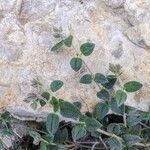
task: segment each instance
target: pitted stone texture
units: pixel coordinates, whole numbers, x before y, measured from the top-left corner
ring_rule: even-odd
[[[126,0],[105,0],[103,1],[107,4],[106,5],[116,9],[117,8],[123,7],[124,1]]]
[[[128,13],[128,18],[130,22],[132,25],[136,25],[144,22],[149,22],[150,20],[150,1],[148,0],[126,0],[124,6],[125,9]]]
[[[144,4],[142,6],[136,7],[137,1],[131,0],[121,1],[87,0],[83,0],[83,2],[76,0],[18,0],[12,4],[12,0],[6,0],[10,3],[5,7],[5,1],[1,1],[0,6],[0,13],[2,10],[2,14],[0,17],[0,107],[9,107],[9,110],[16,108],[18,114],[22,109],[28,112],[33,112],[29,105],[22,101],[26,98],[27,94],[35,90],[31,85],[31,81],[34,78],[39,77],[45,86],[44,88],[49,88],[50,82],[56,79],[61,79],[64,83],[64,87],[55,94],[59,97],[71,101],[83,101],[88,104],[89,109],[93,108],[96,102],[99,101],[95,93],[98,89],[94,84],[90,85],[83,85],[79,84],[79,80],[82,75],[89,71],[84,66],[79,73],[75,73],[70,67],[69,62],[76,53],[73,48],[65,48],[57,53],[49,51],[51,48],[58,40],[53,37],[53,27],[63,27],[63,32],[66,36],[71,34],[74,36],[73,45],[79,51],[81,44],[87,41],[93,41],[96,45],[95,50],[91,56],[83,58],[93,73],[101,72],[102,73],[110,73],[108,70],[109,63],[118,63],[123,66],[123,71],[122,78],[123,82],[130,80],[137,80],[145,85],[141,91],[134,94],[129,94],[127,104],[148,111],[150,104],[150,68],[149,36],[149,19],[140,20],[135,26],[133,26],[125,21],[129,15],[137,19],[138,11],[147,14],[148,1]],[[124,7],[124,11],[118,11]],[[129,9],[129,8],[133,8],[133,12]],[[137,13],[133,13],[135,8]],[[48,110],[47,107],[42,110]],[[140,42],[142,39],[143,43]]]

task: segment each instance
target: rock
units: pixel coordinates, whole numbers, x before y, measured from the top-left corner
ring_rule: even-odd
[[[123,5],[125,0],[104,0],[104,1],[106,4],[108,6],[116,9],[117,8],[123,7]]]
[[[126,0],[124,4],[124,7],[128,14],[128,19],[132,25],[136,25],[144,22],[149,22],[150,20],[150,1],[148,0]]]
[[[129,40],[134,44],[142,48],[150,50],[150,39],[149,41],[150,37],[150,23],[145,23],[129,28],[126,32],[126,34]]]
[[[149,0],[144,1],[140,0],[125,0],[127,1],[119,0],[106,1],[94,0],[89,0],[81,2],[77,0],[25,0],[18,0],[15,2],[11,0],[7,0],[9,5],[5,6],[6,2],[0,0],[0,12],[3,12],[0,16],[0,99],[0,108],[5,107],[17,118],[23,120],[38,120],[37,117],[42,118],[44,117],[40,113],[46,113],[50,111],[47,106],[42,109],[35,111],[26,103],[24,101],[28,94],[37,91],[30,85],[33,79],[38,77],[43,84],[45,89],[49,89],[49,84],[54,80],[59,79],[64,82],[64,87],[56,93],[57,96],[69,101],[85,100],[90,110],[91,108],[92,110],[98,100],[95,93],[98,89],[94,84],[86,86],[79,83],[79,78],[85,73],[89,73],[86,67],[82,68],[81,72],[75,73],[70,67],[69,63],[72,57],[74,57],[76,53],[72,48],[63,48],[59,53],[51,52],[50,50],[54,44],[60,40],[54,38],[53,33],[54,35],[53,27],[62,27],[64,36],[73,35],[73,44],[78,52],[81,44],[88,41],[91,41],[96,44],[94,52],[88,57],[83,58],[93,73],[99,72],[108,74],[109,73],[108,69],[109,63],[120,64],[123,68],[123,73],[121,77],[122,82],[124,83],[129,80],[136,80],[142,83],[144,86],[140,94],[136,96],[137,93],[129,94],[127,104],[149,112],[150,100],[150,74],[149,67],[150,69],[149,34]],[[86,105],[83,103],[83,110],[87,109]],[[126,22],[127,18],[131,23]],[[2,86],[7,84],[7,87]],[[139,17],[143,15],[145,17]]]

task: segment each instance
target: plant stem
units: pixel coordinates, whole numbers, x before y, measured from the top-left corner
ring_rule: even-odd
[[[82,60],[87,69],[93,78],[94,78],[94,73],[92,73],[92,72],[84,60]],[[74,46],[73,44],[72,47],[75,51],[76,53],[76,55],[80,55]],[[94,81],[99,89],[101,89],[100,85]]]
[[[123,119],[125,127],[127,127],[127,122],[126,117],[126,113],[125,108],[126,110],[125,104],[124,106],[123,110],[124,108]]]
[[[102,143],[106,149],[107,150],[108,150],[108,147],[107,146],[101,137],[100,135],[99,138]]]
[[[116,135],[100,129],[97,129],[97,132],[101,133],[110,137],[114,137],[121,141],[122,141],[124,140],[120,137]],[[141,143],[136,143],[133,145],[137,146],[146,147],[150,147],[150,143],[143,143],[145,144]]]

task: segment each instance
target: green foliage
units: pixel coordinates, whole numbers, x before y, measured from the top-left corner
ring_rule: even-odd
[[[89,56],[93,51],[95,47],[95,44],[87,42],[87,43],[82,44],[80,48],[80,50],[84,56]]]
[[[107,78],[108,82],[104,84],[102,84],[102,86],[108,89],[114,88],[113,87],[115,83],[116,83],[117,79],[115,75],[108,75]]]
[[[65,101],[60,101],[60,112],[62,116],[69,118],[78,118],[81,114],[80,110],[77,108],[79,107],[77,107],[73,104],[69,102]]]
[[[44,106],[48,103],[53,109],[53,113],[48,114],[46,122],[41,123],[43,124],[41,131],[35,129],[29,132],[30,136],[34,137],[34,142],[39,144],[41,150],[50,150],[48,149],[56,150],[79,149],[83,149],[88,147],[88,149],[96,149],[103,148],[101,149],[120,150],[134,150],[139,148],[144,149],[148,147],[148,142],[150,142],[150,134],[149,127],[150,117],[150,113],[142,112],[134,108],[130,107],[125,104],[127,97],[128,92],[136,92],[142,88],[142,84],[136,81],[130,81],[126,83],[122,82],[120,77],[122,73],[121,69],[122,67],[118,64],[109,64],[109,70],[112,74],[93,73],[84,61],[84,56],[89,56],[94,50],[95,44],[88,42],[80,45],[80,52],[75,51],[76,55],[71,59],[70,64],[71,68],[76,72],[81,73],[77,72],[82,68],[84,62],[85,69],[87,72],[80,78],[79,82],[83,84],[93,84],[98,87],[93,89],[93,91],[99,99],[99,101],[95,106],[87,106],[85,98],[83,108],[87,107],[87,111],[83,112],[82,107],[82,103],[78,101],[72,103],[58,98],[55,92],[59,90],[63,86],[63,82],[59,80],[53,81],[50,85],[50,89],[43,91],[42,84],[39,80],[33,84],[35,88],[40,89],[38,94],[31,94],[30,97],[31,101],[31,105],[34,109]],[[72,49],[76,49],[72,45],[73,39],[72,35],[67,36],[63,35],[61,29],[54,29],[55,37],[60,41],[52,47],[51,51],[56,51],[65,46]],[[95,101],[95,97],[93,97],[93,101]],[[88,109],[92,107],[94,110]],[[7,118],[6,116],[1,118]]]
[[[124,137],[123,138],[127,145],[131,146],[141,141],[141,138],[138,136],[136,135],[126,134],[122,136]]]
[[[80,125],[75,125],[72,130],[72,135],[73,141],[75,141],[85,136],[86,134],[86,129]]]
[[[103,84],[108,83],[108,81],[106,77],[102,74],[100,73],[96,73],[94,79],[95,82],[98,83]]]
[[[109,138],[106,143],[107,143],[110,149],[111,150],[123,150],[123,146],[121,142],[121,140],[120,142],[117,138],[113,137],[111,138]]]
[[[88,84],[92,83],[92,76],[90,74],[86,74],[82,76],[80,80],[80,83],[84,84]]]
[[[60,47],[61,49],[64,43],[63,44],[63,40],[59,42],[54,45],[51,49],[51,51],[56,51],[60,49]]]
[[[53,81],[50,85],[50,89],[51,87],[52,92],[56,92],[57,91],[63,86],[63,82],[60,80],[57,80]]]
[[[76,71],[76,72],[80,70],[82,66],[82,59],[80,58],[72,58],[70,62],[70,65],[73,70]]]
[[[65,39],[64,39],[63,43],[64,41],[64,43],[67,47],[71,47],[73,38],[73,36],[71,35],[69,36]]]
[[[108,91],[104,89],[103,89],[97,93],[97,97],[100,99],[107,101],[109,100],[110,96]]]
[[[136,81],[131,81],[124,84],[124,89],[128,92],[135,92],[141,89],[143,85],[140,83]]]
[[[57,98],[53,96],[50,102],[50,103],[53,107],[53,111],[55,112],[59,111],[59,102]]]
[[[118,90],[115,95],[115,100],[117,101],[117,105],[120,106],[125,103],[126,99],[127,99],[127,95],[124,91],[120,90]]]
[[[62,128],[64,129],[58,129],[56,133],[55,132],[54,141],[56,143],[62,143],[63,145],[64,141],[65,143],[68,138],[68,132],[67,128]]]
[[[59,124],[59,119],[58,115],[51,113],[47,116],[46,127],[46,128],[49,133],[49,134],[53,134],[57,131]]]
[[[102,120],[107,114],[109,110],[109,106],[105,103],[97,103],[95,109],[95,115],[97,119],[98,117],[98,120]]]

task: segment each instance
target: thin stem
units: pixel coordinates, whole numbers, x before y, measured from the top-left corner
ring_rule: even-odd
[[[100,135],[99,138],[102,143],[106,149],[107,150],[108,150],[108,147],[107,146],[101,137]]]
[[[94,77],[94,73],[92,73],[92,72],[84,60],[82,60],[87,69],[91,75],[93,77]],[[79,56],[80,55],[74,46],[73,44],[72,47],[75,51],[77,56]],[[100,89],[101,89],[100,85],[94,81],[98,87]]]
[[[120,137],[116,135],[100,129],[97,129],[97,132],[101,133],[110,137],[114,137],[118,139],[119,141],[123,141],[124,140]],[[150,147],[150,143],[143,143],[145,144],[141,143],[136,143],[133,145],[137,146],[146,147]]]
[[[123,110],[124,108],[123,119],[125,127],[127,127],[127,122],[126,117],[126,113],[125,108],[126,110],[125,104],[124,106]]]

